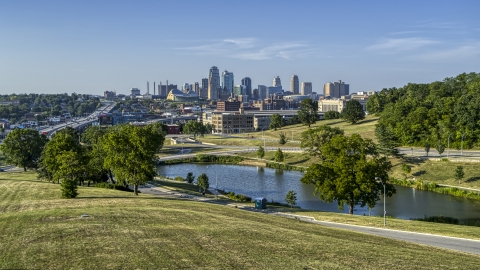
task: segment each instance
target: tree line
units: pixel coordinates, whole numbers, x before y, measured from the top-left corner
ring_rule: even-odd
[[[39,179],[61,184],[62,197],[73,198],[78,195],[77,186],[93,183],[105,182],[109,180],[113,183],[125,186],[133,185],[134,194],[138,195],[138,186],[152,180],[156,173],[155,168],[157,159],[156,154],[163,146],[165,138],[164,124],[156,123],[143,127],[126,124],[105,128],[97,126],[90,126],[81,136],[75,129],[68,127],[59,131],[48,140],[45,135],[40,135],[37,131],[30,129],[16,129],[9,134],[0,147],[11,164],[27,169],[36,169]]]
[[[398,145],[428,147],[432,146],[441,151],[446,147],[459,149],[464,148],[476,148],[480,146],[480,73],[464,73],[457,76],[426,84],[418,84],[410,83],[400,88],[392,88],[384,89],[377,94],[370,97],[367,103],[367,112],[381,116],[375,130],[377,138],[387,144]]]

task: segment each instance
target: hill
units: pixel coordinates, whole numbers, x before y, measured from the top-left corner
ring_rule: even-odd
[[[93,269],[116,268],[165,269],[192,268],[241,269],[251,268],[268,269],[352,269],[451,269],[456,268],[475,269],[480,261],[479,256],[454,252],[341,230],[333,229],[289,219],[245,211],[220,205],[155,197],[148,195],[134,196],[130,193],[112,190],[83,187],[79,188],[80,196],[76,199],[61,199],[58,185],[35,180],[35,175],[30,173],[2,173],[0,177],[0,233],[2,237],[0,248],[0,268],[76,268]],[[88,218],[81,218],[81,214],[88,214]]]

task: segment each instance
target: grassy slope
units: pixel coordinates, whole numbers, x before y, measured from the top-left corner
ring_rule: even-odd
[[[61,199],[58,185],[35,181],[32,174],[0,174],[0,233],[2,240],[0,247],[0,268],[78,268],[91,269],[114,268],[156,268],[274,269],[324,268],[335,269],[349,268],[362,269],[475,269],[480,262],[480,256],[452,252],[383,238],[327,228],[294,220],[248,212],[223,206],[203,203],[157,198],[146,195],[134,197],[129,193],[112,190],[89,188],[80,188],[80,197],[72,200]],[[85,213],[90,214],[89,218],[78,218]]]

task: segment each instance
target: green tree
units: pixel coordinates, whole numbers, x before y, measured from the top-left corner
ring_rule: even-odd
[[[292,207],[295,205],[296,205],[297,197],[297,193],[295,191],[291,190],[286,194],[285,202]]]
[[[6,157],[6,161],[9,163],[22,168],[26,171],[28,169],[33,169],[37,168],[40,157],[48,138],[44,135],[40,135],[38,131],[31,129],[15,129],[8,134],[0,148]]]
[[[341,118],[348,122],[348,123],[355,124],[361,120],[365,119],[365,113],[363,109],[363,107],[358,100],[352,99],[348,101],[347,101],[345,106],[342,110],[341,114]]]
[[[442,141],[437,141],[439,142],[435,145],[437,146],[435,147],[440,156],[442,155],[445,149],[445,146]]]
[[[430,144],[427,140],[424,144],[424,149],[427,156],[428,158],[430,149]]]
[[[82,152],[68,151],[63,151],[58,157],[58,168],[54,171],[53,175],[54,179],[60,182],[62,194],[62,198],[73,198],[77,197],[78,193],[77,189],[77,185],[81,180],[87,170],[85,157]]]
[[[308,129],[301,134],[301,148],[312,156],[321,157],[321,149],[323,145],[329,141],[336,135],[342,135],[344,134],[343,130],[342,130],[337,127],[333,127],[325,125],[323,125],[313,129]]]
[[[274,160],[277,162],[283,162],[285,158],[284,154],[280,148],[279,147],[275,153]]]
[[[298,111],[298,115],[299,119],[301,122],[309,127],[313,124],[315,124],[319,117],[318,116],[318,102],[313,100],[309,98],[302,100],[300,107]]]
[[[401,146],[400,142],[395,132],[389,127],[387,127],[379,123],[375,125],[375,135],[377,139],[379,145],[379,149],[387,155],[387,156],[392,155],[397,156],[399,152],[397,148],[397,147]]]
[[[335,119],[339,119],[340,117],[340,113],[337,111],[330,110],[330,111],[325,112],[324,117],[323,119],[326,120]]]
[[[206,191],[209,187],[209,180],[208,176],[204,173],[201,174],[201,175],[197,177],[197,185],[202,191],[202,192],[204,196]]]
[[[63,164],[59,157],[67,152],[71,152],[75,153],[76,158],[84,155],[84,151],[83,146],[79,143],[78,139],[78,135],[74,129],[68,129],[66,128],[59,131],[53,135],[51,140],[45,145],[45,149],[42,158],[42,170],[39,171],[38,177],[44,177],[50,180],[59,182],[62,177],[58,177],[58,172]],[[82,158],[82,162],[86,160]],[[81,168],[85,168],[83,165]],[[79,176],[76,178],[79,179]]]
[[[184,133],[188,134],[192,134],[194,137],[195,140],[196,138],[196,136],[199,135],[203,136],[207,131],[207,127],[202,124],[204,123],[200,122],[194,121],[189,121],[184,125],[183,129]]]
[[[411,172],[411,167],[407,164],[406,163],[402,163],[402,171],[404,175],[405,180],[406,179],[408,174]]]
[[[287,137],[285,133],[286,132],[280,132],[279,135],[280,139],[279,137],[279,144],[283,145],[287,143],[288,141]]]
[[[104,162],[104,167],[111,169],[117,180],[133,186],[135,195],[138,195],[138,186],[145,183],[150,180],[155,176],[156,154],[162,147],[165,139],[163,131],[159,125],[149,125],[145,127],[140,127],[133,125],[122,125],[114,127],[116,128],[107,134],[104,140],[104,148],[106,155]]]
[[[457,166],[455,170],[454,176],[455,178],[458,182],[460,185],[460,181],[464,178],[464,173],[463,166]]]
[[[277,128],[281,128],[283,125],[283,118],[278,114],[272,114],[270,118],[270,123],[269,128],[272,129],[277,130]]]
[[[195,177],[192,172],[188,172],[186,178],[184,179],[188,182],[186,183],[192,184],[194,181]]]
[[[319,194],[321,200],[327,202],[337,201],[339,209],[343,209],[345,204],[350,206],[349,214],[353,214],[354,205],[366,206],[373,208],[379,199],[380,194],[383,194],[383,185],[376,180],[377,178],[385,180],[388,179],[388,171],[393,167],[386,157],[380,157],[372,140],[368,139],[362,139],[357,133],[350,136],[337,135],[322,146],[321,152],[323,159],[322,163],[312,164],[307,170],[306,174],[301,178],[301,182],[307,184],[313,184],[315,187],[315,195]],[[386,183],[386,195],[391,196],[395,193],[395,189],[393,185]]]
[[[261,146],[260,145],[257,151],[257,157],[259,158],[263,158],[265,155],[265,151],[263,147]]]

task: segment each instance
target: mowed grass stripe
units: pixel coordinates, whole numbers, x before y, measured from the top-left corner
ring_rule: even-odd
[[[328,268],[333,269],[386,269],[390,268],[407,269],[474,269],[480,262],[479,256],[447,251],[374,236],[344,231],[275,216],[259,214],[214,204],[153,197],[146,195],[134,197],[128,193],[113,190],[90,188],[79,188],[80,198],[70,200],[58,199],[60,186],[48,183],[13,180],[1,180],[2,185],[9,186],[9,191],[18,194],[6,196],[16,201],[6,202],[2,198],[2,205],[13,205],[2,209],[0,217],[0,233],[2,240],[0,247],[0,268],[70,268],[93,269],[104,268],[175,269],[179,268],[240,269],[301,269],[306,267],[314,269]],[[34,195],[36,188],[45,188],[49,191],[38,197]],[[44,198],[49,193],[56,194],[53,199]],[[79,218],[83,213],[89,214],[90,218]]]

